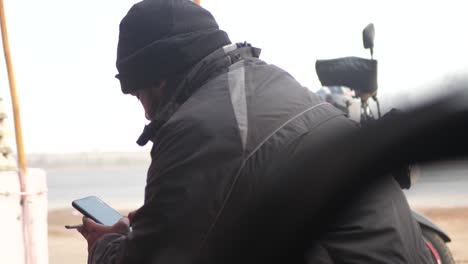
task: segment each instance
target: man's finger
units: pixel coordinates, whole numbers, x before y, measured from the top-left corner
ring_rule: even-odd
[[[131,223],[133,220],[133,218],[135,214],[137,211],[138,210],[135,210],[133,211],[128,214],[128,218]]]
[[[128,218],[126,217],[122,217],[117,223],[112,226],[112,231],[125,235],[130,231],[130,222]]]
[[[130,221],[128,217],[123,217],[117,222],[119,222],[127,226],[131,225],[130,224]]]
[[[84,227],[85,226],[80,226],[82,227],[77,228],[77,230],[86,240],[89,234]]]
[[[83,217],[83,225],[85,229],[89,232],[94,232],[94,231],[102,229],[105,226],[97,223],[93,220],[87,217]]]

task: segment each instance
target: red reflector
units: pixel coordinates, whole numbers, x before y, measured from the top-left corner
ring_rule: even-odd
[[[436,260],[438,264],[442,264],[441,263],[440,257],[438,253],[435,249],[433,245],[429,241],[425,241],[425,242],[427,246],[430,250],[432,254]]]

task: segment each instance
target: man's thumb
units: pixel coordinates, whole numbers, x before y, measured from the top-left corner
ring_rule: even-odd
[[[86,229],[87,230],[93,232],[91,231],[96,231],[96,227],[97,228],[101,225],[97,223],[93,220],[87,217],[83,217],[83,225]]]

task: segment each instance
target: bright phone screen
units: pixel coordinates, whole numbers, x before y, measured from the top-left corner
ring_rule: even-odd
[[[96,196],[91,196],[79,199],[72,202],[73,207],[80,211],[84,215],[94,220],[95,221],[104,225],[110,226],[114,224],[119,221],[122,217],[118,212],[109,206]]]

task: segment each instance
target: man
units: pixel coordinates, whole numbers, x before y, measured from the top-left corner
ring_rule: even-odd
[[[202,258],[209,260],[210,251],[218,245],[223,232],[233,226],[248,206],[258,189],[270,180],[266,172],[276,156],[299,138],[315,129],[354,129],[355,125],[340,112],[297,83],[288,73],[258,59],[260,50],[247,44],[231,44],[227,34],[219,29],[217,23],[209,12],[187,0],[145,0],[133,6],[121,23],[117,57],[118,76],[123,93],[134,95],[141,101],[147,118],[151,121],[138,140],[138,144],[144,145],[149,141],[153,141],[152,163],[148,171],[144,205],[130,216],[131,232],[126,217],[112,227],[104,227],[84,217],[81,232],[88,242],[89,263],[192,263]],[[396,230],[391,231],[401,245],[417,248],[423,243],[414,221],[404,222],[414,228],[416,236],[402,239]],[[399,208],[399,213],[408,216],[409,212]],[[387,187],[396,192],[393,183]]]

